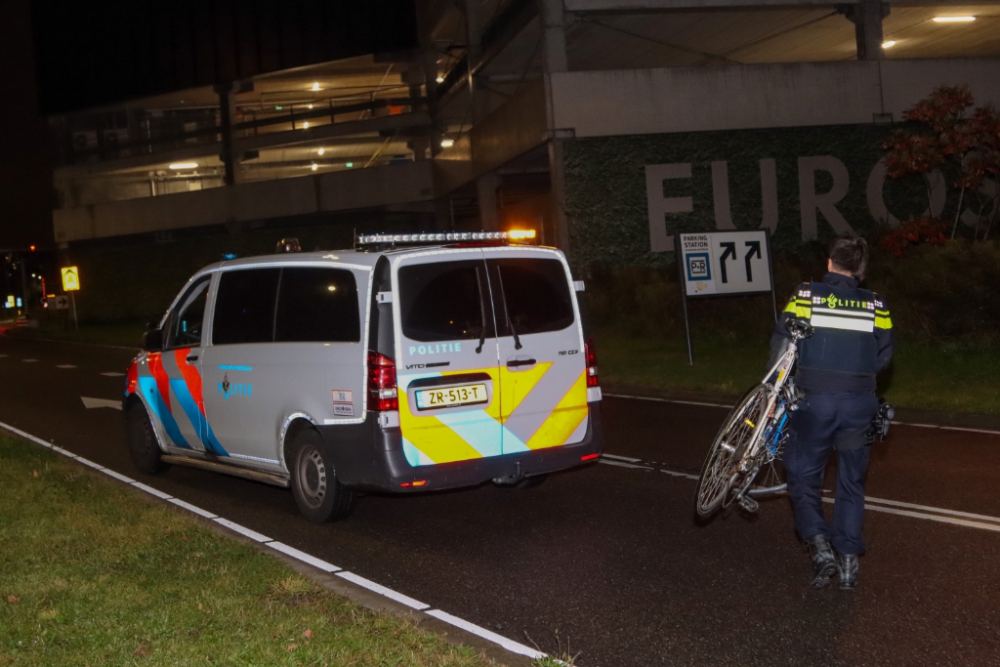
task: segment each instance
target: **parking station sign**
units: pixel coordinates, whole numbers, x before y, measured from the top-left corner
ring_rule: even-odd
[[[693,297],[720,294],[742,294],[768,292],[772,290],[768,239],[766,230],[679,234],[678,241],[686,296]]]
[[[76,291],[80,290],[80,283],[78,267],[76,266],[67,267],[61,268],[61,274],[63,290],[67,292]]]

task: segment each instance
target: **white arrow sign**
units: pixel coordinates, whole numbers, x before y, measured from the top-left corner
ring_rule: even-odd
[[[110,408],[122,410],[121,401],[97,398],[85,397],[80,397],[86,409],[103,408]]]

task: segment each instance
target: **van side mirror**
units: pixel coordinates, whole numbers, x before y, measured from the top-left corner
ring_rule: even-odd
[[[163,331],[160,329],[155,329],[146,332],[143,337],[142,348],[148,352],[160,352],[163,348]]]

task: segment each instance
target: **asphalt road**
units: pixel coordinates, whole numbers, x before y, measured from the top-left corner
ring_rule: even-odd
[[[469,490],[402,497],[365,495],[347,521],[318,527],[300,518],[289,491],[248,481],[176,466],[158,477],[139,476],[127,456],[120,412],[109,408],[86,409],[80,397],[119,399],[123,389],[123,374],[132,353],[123,349],[0,338],[0,420],[269,536],[515,640],[549,652],[577,654],[581,667],[648,665],[1000,665],[1000,523],[939,510],[999,517],[1000,435],[899,426],[873,452],[867,492],[874,498],[938,509],[882,504],[865,516],[869,553],[862,559],[860,588],[853,593],[808,590],[809,560],[794,538],[787,500],[767,501],[753,521],[736,512],[699,527],[692,518],[694,474],[726,410],[718,408],[607,398],[603,406],[608,454],[640,460],[623,467],[619,458],[553,477],[537,488],[515,490],[484,486]]]

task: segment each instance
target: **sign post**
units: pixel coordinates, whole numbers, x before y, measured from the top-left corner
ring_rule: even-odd
[[[777,314],[771,263],[770,240],[766,230],[734,231],[679,234],[675,236],[675,249],[682,286],[682,304],[689,356],[689,364],[693,365],[693,352],[687,308],[687,300],[691,298],[753,294],[771,292],[775,319]]]
[[[77,266],[64,267],[60,269],[61,273],[62,283],[64,292],[69,292],[74,322],[74,327],[78,329],[77,311],[75,304],[75,291],[80,291],[80,286],[79,271]]]

